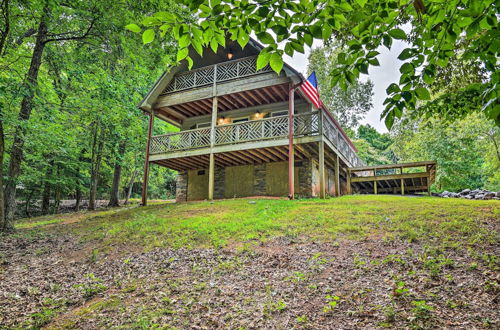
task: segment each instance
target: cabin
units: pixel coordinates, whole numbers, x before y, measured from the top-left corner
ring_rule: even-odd
[[[280,74],[275,73],[269,66],[256,71],[257,56],[263,47],[253,39],[242,49],[237,42],[227,39],[225,48],[219,47],[216,54],[210,49],[204,49],[202,57],[192,49],[188,52],[195,65],[189,70],[185,61],[164,73],[141,102],[138,107],[149,115],[149,125],[143,186],[143,206],[147,201],[147,184],[149,167],[153,164],[178,171],[176,201],[206,200],[251,196],[314,197],[338,196],[351,192],[349,169],[363,166],[355,147],[336,120],[327,109],[315,107],[299,87],[305,80],[304,76],[286,63]],[[178,132],[152,137],[153,125],[158,120],[167,122],[178,128]]]

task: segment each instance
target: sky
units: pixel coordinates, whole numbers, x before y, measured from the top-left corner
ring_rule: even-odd
[[[397,40],[393,40],[393,44],[390,51],[382,45],[378,50],[380,54],[377,57],[380,63],[380,67],[370,67],[367,75],[362,75],[361,80],[369,79],[373,81],[374,87],[373,109],[369,111],[365,119],[362,123],[364,124],[368,123],[374,127],[380,132],[388,132],[384,122],[379,119],[384,107],[383,103],[386,97],[386,88],[392,83],[398,81],[399,75],[399,68],[401,65],[401,61],[397,59],[398,56],[405,47],[405,43],[401,42]],[[295,52],[293,57],[285,56],[285,62],[289,64],[306,76],[307,70],[307,58],[311,49],[306,49],[304,54]],[[322,45],[315,40],[313,48]]]

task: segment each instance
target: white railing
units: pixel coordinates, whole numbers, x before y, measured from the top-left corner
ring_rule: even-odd
[[[288,116],[280,116],[260,120],[256,120],[234,124],[220,125],[215,128],[215,144],[219,145],[236,143],[262,140],[274,138],[286,137],[288,133]]]
[[[199,87],[213,84],[214,79],[218,82],[226,81],[272,71],[269,65],[259,70],[256,69],[256,64],[257,56],[252,56],[244,58],[204,67],[176,74],[170,83],[161,94],[163,95],[187,89]]]
[[[215,127],[215,135],[214,146],[281,138],[286,138],[288,135],[288,115],[232,124],[220,125]],[[364,165],[340,131],[330,118],[322,114],[321,119],[319,112],[311,112],[294,115],[294,136],[296,137],[316,135],[320,133],[320,121],[323,126],[323,134],[339,151],[350,164],[351,167]],[[157,136],[152,137],[151,141],[150,154],[158,154],[173,151],[210,147],[211,131],[210,127],[191,130]]]

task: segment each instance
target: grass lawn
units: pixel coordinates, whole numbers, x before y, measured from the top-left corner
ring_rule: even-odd
[[[0,276],[5,278],[0,284],[0,327],[110,327],[117,326],[141,328],[157,327],[302,328],[409,327],[413,328],[444,327],[498,327],[499,259],[498,253],[500,206],[499,201],[477,201],[423,197],[379,196],[348,196],[325,200],[255,200],[243,199],[179,204],[159,203],[146,207],[132,207],[40,217],[17,222],[17,233],[0,237]]]

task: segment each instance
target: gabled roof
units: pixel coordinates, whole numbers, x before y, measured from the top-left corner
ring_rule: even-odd
[[[243,50],[237,42],[233,41],[228,38],[226,41],[226,48],[219,47],[218,51],[215,55],[211,49],[212,48],[205,48],[203,57],[200,56],[194,49],[190,48],[189,56],[193,59],[194,64],[192,69],[196,69],[196,68],[222,62],[226,59],[225,54],[225,49],[230,49],[232,48],[235,53],[235,58],[254,55],[258,55],[264,47],[257,41],[251,38]],[[144,111],[149,112],[158,97],[168,85],[176,73],[186,71],[188,70],[187,65],[187,61],[183,60],[182,62],[167,69],[155,83],[151,89],[138,105],[138,107]],[[286,63],[284,63],[283,70],[286,76],[296,76],[301,82],[305,80],[302,74]]]

